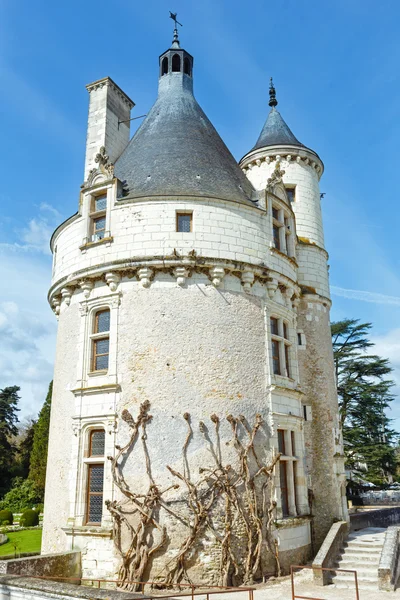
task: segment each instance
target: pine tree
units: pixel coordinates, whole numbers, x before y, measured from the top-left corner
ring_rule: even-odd
[[[39,415],[34,431],[32,452],[30,459],[29,479],[33,481],[43,500],[44,496],[48,445],[51,406],[52,390],[53,383],[51,381],[45,401]]]
[[[20,398],[18,393],[21,389],[17,386],[11,386],[0,390],[0,497],[4,495],[8,490],[10,486],[12,475],[12,470],[16,449],[15,444],[11,442],[13,436],[17,435],[18,431],[16,424],[18,421],[17,413],[19,410],[17,406]]]
[[[32,419],[28,419],[20,430],[16,443],[18,452],[16,469],[19,476],[25,479],[28,477],[30,469],[31,456],[33,448],[34,434],[35,433],[36,421]]]
[[[394,445],[399,435],[390,426],[390,420],[387,416],[386,411],[393,399],[391,391],[394,382],[386,378],[392,371],[388,360],[367,352],[374,344],[367,338],[372,325],[368,323],[361,323],[354,319],[348,319],[332,324],[332,336],[341,422],[342,424],[347,466],[352,469],[356,469],[366,464],[368,478],[375,483],[383,483],[389,481],[392,474],[396,473],[396,459]]]

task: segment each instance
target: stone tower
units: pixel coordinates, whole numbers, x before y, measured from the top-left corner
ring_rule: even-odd
[[[90,98],[85,177],[77,213],[55,229],[51,242],[54,259],[49,301],[59,319],[45,505],[43,553],[81,548],[84,577],[120,578],[122,588],[132,580],[155,579],[170,584],[187,578],[210,583],[246,583],[277,571],[277,553],[282,569],[308,559],[335,519],[344,518],[340,486],[342,474],[337,457],[341,452],[329,330],[329,291],[319,203],[318,181],[323,166],[317,155],[297,142],[274,108],[255,148],[238,165],[193,95],[193,57],[181,48],[175,29],[172,45],[160,58],[158,99],[130,142],[125,128],[133,102],[109,77],[88,87]],[[270,138],[271,129],[288,137]]]

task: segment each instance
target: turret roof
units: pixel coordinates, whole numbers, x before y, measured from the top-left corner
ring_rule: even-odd
[[[291,145],[305,147],[294,135],[282,117],[278,110],[274,107],[272,107],[265,123],[258,139],[255,145],[252,149],[253,150],[259,149],[267,146],[284,145]]]
[[[160,196],[215,197],[226,200],[248,204],[253,204],[254,188],[245,175],[213,126],[197,102],[193,94],[192,70],[193,58],[176,44],[160,57],[160,73],[158,98],[142,124],[124,151],[115,164],[115,175],[121,180],[126,180],[127,197]],[[176,72],[171,59],[178,54],[180,58],[181,71]],[[169,69],[162,75],[167,64]]]

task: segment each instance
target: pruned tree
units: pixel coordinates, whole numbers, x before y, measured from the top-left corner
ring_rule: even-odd
[[[201,467],[197,479],[192,476],[187,453],[193,434],[190,413],[182,415],[187,425],[187,433],[182,449],[183,471],[167,466],[168,471],[179,483],[160,491],[152,476],[147,443],[147,426],[151,419],[149,412],[150,404],[146,402],[141,405],[136,421],[126,409],[121,416],[131,429],[130,439],[124,447],[116,446],[117,452],[115,458],[110,457],[114,481],[125,500],[106,503],[114,519],[115,543],[122,560],[119,576],[121,588],[139,590],[140,586],[132,582],[141,580],[149,568],[154,554],[165,548],[169,537],[166,527],[160,524],[160,513],[164,511],[188,530],[173,557],[166,562],[154,578],[165,586],[173,587],[184,581],[189,581],[188,567],[206,535],[210,532],[220,547],[219,584],[226,585],[235,582],[252,583],[263,574],[262,557],[265,543],[276,562],[276,573],[281,574],[275,538],[272,533],[275,505],[273,490],[273,472],[280,455],[272,456],[268,462],[263,461],[257,451],[255,442],[258,433],[263,424],[261,415],[257,415],[254,423],[251,427],[243,416],[235,417],[231,415],[227,417],[232,433],[230,444],[235,450],[237,459],[234,465],[224,463],[221,452],[220,419],[215,413],[210,417],[214,431],[212,441],[205,423],[199,422],[199,429],[212,456],[212,465]],[[137,444],[140,430],[145,459],[148,482],[148,491],[141,495],[131,491],[124,477],[122,466],[127,453],[131,456]],[[181,490],[180,498],[172,503],[164,495],[172,488]],[[123,526],[130,542],[124,548],[122,530]],[[240,530],[246,532],[239,545],[235,539]],[[221,515],[224,523],[221,528]],[[245,550],[238,552],[239,547]]]

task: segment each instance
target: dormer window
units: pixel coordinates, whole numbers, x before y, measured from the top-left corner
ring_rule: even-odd
[[[181,70],[181,59],[179,55],[178,54],[174,54],[172,58],[172,72],[180,72]]]
[[[95,242],[104,239],[106,232],[106,221],[107,199],[107,194],[101,194],[103,195],[96,196],[92,198],[91,206],[90,219],[90,241]]]
[[[294,252],[292,240],[292,218],[289,212],[277,205],[272,205],[272,223],[273,243],[275,248],[281,252],[289,256],[293,256]]]

